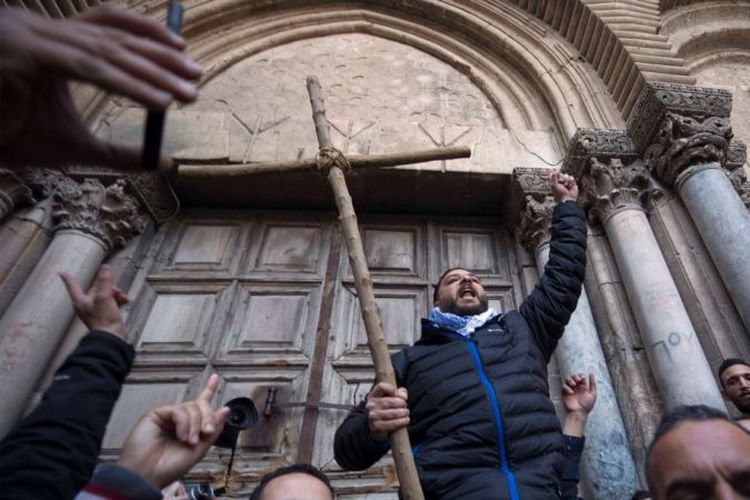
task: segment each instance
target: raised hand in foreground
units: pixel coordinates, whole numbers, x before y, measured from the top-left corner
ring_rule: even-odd
[[[225,406],[213,411],[210,403],[219,385],[219,376],[213,373],[196,400],[176,405],[163,406],[145,414],[134,427],[122,446],[118,464],[136,473],[161,489],[179,479],[206,454],[221,432],[230,409]]]
[[[130,342],[130,334],[124,326],[120,308],[129,302],[129,298],[121,289],[114,285],[111,267],[107,265],[102,265],[91,287],[86,293],[69,273],[61,273],[60,275],[67,289],[77,315],[90,330],[97,330],[109,332],[121,338],[126,342]]]
[[[189,103],[197,98],[197,88],[187,80],[195,80],[201,76],[201,67],[181,53],[185,41],[154,20],[110,6],[105,5],[88,10],[79,16],[64,20],[53,20],[22,9],[0,7],[0,117],[3,125],[0,131],[0,164],[4,167],[85,165],[96,165],[124,169],[140,168],[140,147],[114,144],[95,138],[82,121],[72,101],[68,87],[68,79],[89,82],[109,92],[126,96],[152,109],[165,109],[174,99]]]

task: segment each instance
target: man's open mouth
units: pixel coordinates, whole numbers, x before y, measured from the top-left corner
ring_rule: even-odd
[[[472,291],[474,290],[467,289],[460,292],[459,296],[461,297],[459,298],[475,298],[476,294]]]

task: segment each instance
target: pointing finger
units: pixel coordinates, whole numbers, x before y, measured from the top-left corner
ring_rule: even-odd
[[[219,375],[214,373],[210,376],[201,392],[200,393],[196,401],[201,401],[209,404],[218,389],[220,380]]]
[[[74,306],[81,303],[85,301],[86,297],[82,289],[71,275],[67,273],[60,273],[60,276],[66,287],[69,295],[73,302]]]

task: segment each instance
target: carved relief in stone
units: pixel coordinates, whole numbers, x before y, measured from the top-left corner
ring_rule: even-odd
[[[0,218],[13,211],[16,206],[34,204],[35,200],[31,191],[17,174],[18,173],[5,169],[0,169]]]
[[[514,168],[512,176],[511,209],[514,214],[518,214],[519,222],[517,234],[519,241],[532,255],[538,247],[550,241],[550,227],[552,212],[556,203],[551,195],[547,180],[550,169],[531,168],[520,168]]]
[[[732,133],[729,117],[732,97],[728,91],[656,82],[648,84],[639,98],[628,122],[628,126],[636,146],[642,153],[647,166],[656,177],[671,186],[681,177],[689,175],[689,169],[699,163],[716,162],[724,166]]]
[[[545,196],[540,202],[531,195],[527,195],[525,208],[522,213],[519,228],[519,236],[521,244],[530,252],[533,253],[541,246],[549,242],[551,237],[550,232],[550,228],[553,210],[557,203],[551,195]]]
[[[45,199],[52,195],[53,191],[66,176],[61,171],[52,169],[42,168],[26,168],[20,171],[20,175],[26,184],[31,190],[37,199]]]
[[[572,139],[568,149],[569,153],[561,170],[574,176],[578,182],[580,191],[579,201],[584,209],[588,210],[590,218],[604,223],[616,211],[627,208],[643,209],[643,198],[649,183],[649,173],[638,156],[628,136],[625,131],[579,129]]]
[[[734,140],[730,144],[728,149],[725,167],[734,186],[738,194],[746,207],[750,210],[750,182],[748,182],[746,171],[743,167],[747,161],[746,146],[743,142]]]
[[[228,68],[203,86],[198,102],[167,114],[165,150],[180,162],[250,162],[283,161],[315,156],[319,148],[311,122],[309,100],[304,83],[307,75],[316,74],[321,82],[334,145],[347,154],[363,155],[467,145],[473,148],[472,158],[445,162],[431,162],[409,168],[509,172],[518,164],[539,164],[541,157],[553,163],[560,155],[555,134],[548,129],[532,130],[509,110],[516,101],[512,94],[500,96],[508,102],[507,108],[494,104],[473,80],[460,61],[446,62],[410,45],[362,33],[348,33],[296,41],[254,54]],[[143,111],[135,108],[112,109],[98,131],[102,137],[123,142],[140,141],[142,136]]]
[[[124,246],[129,239],[139,234],[145,226],[146,221],[139,212],[139,208],[133,197],[125,193],[126,181],[121,179],[106,187],[97,179],[88,178],[79,183],[66,177],[58,185],[53,194],[53,219],[55,223],[54,231],[67,230],[76,230],[93,236],[100,240],[109,251]]]

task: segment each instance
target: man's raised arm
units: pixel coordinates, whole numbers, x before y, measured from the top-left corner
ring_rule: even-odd
[[[519,310],[529,325],[545,355],[545,359],[549,360],[564,329],[577,305],[585,275],[587,226],[584,212],[578,204],[578,187],[574,178],[569,175],[554,171],[550,175],[548,180],[552,194],[558,203],[553,212],[549,258],[539,282],[521,306]]]

